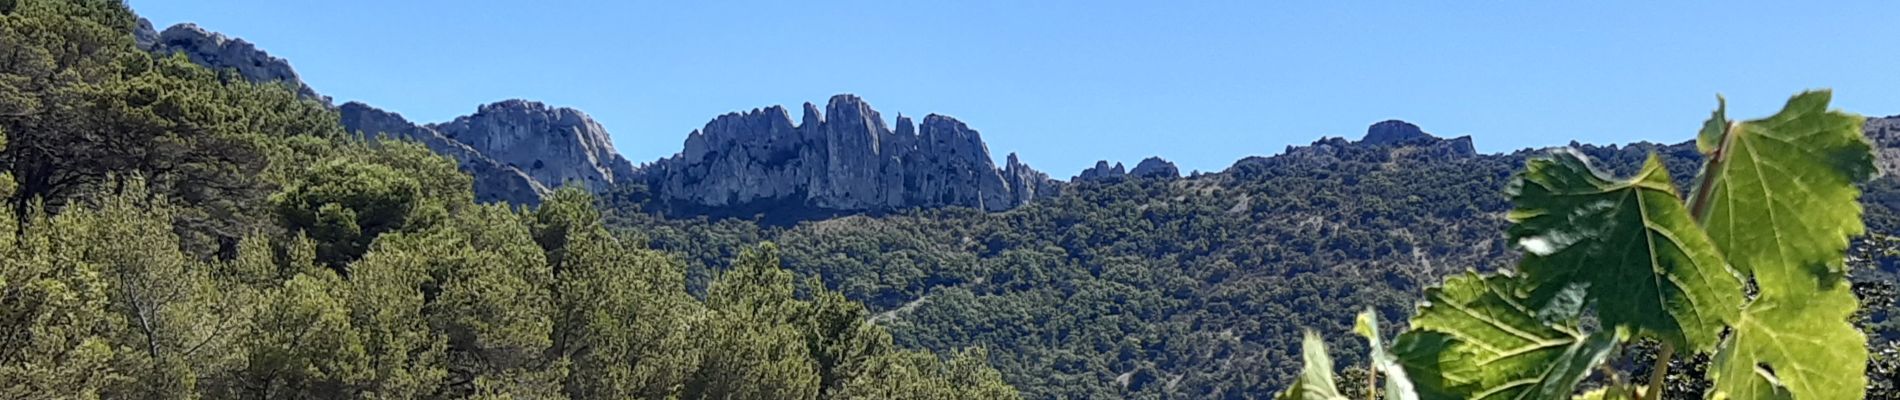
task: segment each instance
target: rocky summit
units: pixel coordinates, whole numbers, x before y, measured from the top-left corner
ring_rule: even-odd
[[[428,127],[496,161],[525,172],[537,182],[550,188],[575,183],[594,192],[602,192],[633,174],[633,166],[616,151],[606,130],[586,114],[575,109],[550,107],[538,102],[522,100],[507,100],[482,106],[473,114]]]
[[[1106,160],[1100,160],[1093,167],[1086,169],[1070,180],[1074,182],[1112,182],[1127,178],[1173,179],[1181,176],[1178,167],[1173,163],[1159,157],[1149,157],[1139,162],[1133,169],[1126,169],[1123,164],[1118,162],[1111,164]]]
[[[682,153],[657,161],[642,171],[657,199],[676,209],[726,208],[748,210],[791,208],[838,211],[879,211],[919,207],[964,206],[993,211],[1008,209],[1054,193],[1054,182],[1015,159],[999,171],[978,131],[949,116],[930,114],[917,123],[905,116],[897,116],[894,129],[886,125],[881,115],[857,96],[844,94],[832,97],[822,112],[814,104],[805,103],[801,122],[794,124],[788,109],[778,106],[719,116],[687,136]]]
[[[172,26],[161,32],[154,32],[150,22],[141,18],[134,34],[135,41],[147,51],[164,56],[176,53],[183,54],[195,63],[215,70],[234,70],[239,75],[253,82],[283,82],[288,84],[302,96],[328,104],[330,99],[319,94],[303,82],[287,61],[273,56],[242,39],[228,37],[222,34],[210,31],[191,23],[183,23]]]
[[[1386,120],[1369,126],[1366,135],[1354,145],[1392,146],[1414,151],[1424,151],[1428,156],[1445,157],[1459,157],[1476,155],[1477,153],[1470,137],[1464,136],[1448,139],[1441,138],[1427,133],[1416,125],[1401,120]]]
[[[1180,177],[1179,168],[1173,163],[1159,157],[1149,157],[1138,163],[1133,169],[1129,170],[1129,175],[1134,177],[1143,178],[1151,178],[1170,179]]]
[[[1100,160],[1092,167],[1084,170],[1079,174],[1071,179],[1072,182],[1099,181],[1109,181],[1123,179],[1126,175],[1126,170],[1122,163],[1117,162],[1111,165],[1107,160]]]

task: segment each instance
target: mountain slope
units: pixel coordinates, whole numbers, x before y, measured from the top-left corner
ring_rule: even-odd
[[[1501,235],[1509,205],[1501,190],[1534,150],[1478,155],[1467,138],[1442,139],[1420,131],[1393,139],[1383,133],[1397,124],[1381,123],[1358,141],[1330,137],[1274,156],[1248,158],[1221,172],[1179,179],[1077,180],[1059,196],[995,214],[966,209],[929,210],[879,217],[851,217],[805,223],[782,230],[621,214],[617,222],[625,231],[643,233],[653,247],[675,252],[696,264],[690,276],[705,276],[727,244],[771,239],[785,248],[788,266],[870,306],[900,343],[945,351],[968,346],[985,346],[1008,380],[1031,398],[1256,398],[1269,395],[1296,372],[1301,329],[1346,333],[1355,313],[1370,305],[1393,326],[1401,326],[1422,288],[1464,269],[1494,270],[1516,258]],[[1693,176],[1698,160],[1692,143],[1576,146],[1606,168],[1627,176],[1652,152],[1662,155],[1676,176]],[[1872,232],[1895,233],[1896,179],[1889,175],[1869,185],[1864,199]],[[1900,117],[1870,121],[1868,129],[1891,161],[1900,143],[1888,129]],[[1332,345],[1341,365],[1357,365],[1363,345],[1343,334]],[[1883,269],[1862,271],[1856,279],[1879,280],[1897,267],[1888,260]]]

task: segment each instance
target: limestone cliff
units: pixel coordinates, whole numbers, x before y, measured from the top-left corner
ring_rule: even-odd
[[[478,107],[474,114],[457,118],[449,122],[427,125],[432,129],[451,139],[466,145],[486,157],[523,171],[540,184],[551,187],[574,183],[596,192],[604,191],[632,174],[632,165],[615,151],[605,129],[583,112],[569,108],[553,108],[538,102],[522,100],[507,100]]]
[[[842,211],[877,211],[919,207],[964,206],[993,211],[1011,208],[1054,193],[1052,181],[1012,157],[1012,163],[999,171],[978,131],[951,117],[931,113],[918,124],[903,116],[896,117],[894,130],[886,125],[881,115],[855,95],[833,96],[822,112],[807,102],[800,123],[794,124],[787,109],[777,106],[720,116],[688,135],[682,153],[656,162],[643,171],[654,194],[664,202],[683,207],[743,207],[760,204]]]
[[[162,56],[181,53],[197,64],[219,70],[234,70],[237,74],[255,82],[283,82],[291,86],[299,95],[328,104],[330,99],[319,94],[303,82],[286,60],[273,56],[242,39],[228,37],[220,33],[212,32],[191,23],[177,24],[155,34],[149,21],[140,18],[138,29],[134,33],[135,42],[146,50]]]

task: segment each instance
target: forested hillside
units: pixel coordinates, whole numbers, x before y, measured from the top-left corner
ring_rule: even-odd
[[[9,207],[0,220],[0,399],[337,398],[453,398],[980,399],[1016,397],[979,348],[938,354],[907,349],[870,320],[867,309],[830,290],[797,290],[774,245],[750,243],[720,263],[721,271],[697,298],[685,291],[684,263],[608,234],[592,196],[577,188],[560,190],[534,209],[475,203],[470,179],[453,161],[414,143],[368,140],[342,131],[336,111],[282,83],[254,84],[230,71],[205,70],[182,55],[152,55],[134,45],[135,16],[118,1],[0,1],[0,194]]]
[[[848,217],[774,228],[736,220],[663,220],[632,211],[638,204],[618,204],[613,226],[690,260],[689,280],[702,279],[744,244],[767,239],[781,244],[788,267],[869,306],[900,343],[944,351],[984,345],[1006,378],[1031,398],[1257,398],[1283,387],[1298,369],[1300,331],[1348,332],[1354,313],[1371,306],[1386,321],[1404,322],[1423,289],[1463,270],[1495,271],[1518,257],[1505,240],[1506,184],[1536,150],[1494,155],[1467,155],[1445,150],[1446,141],[1426,138],[1394,144],[1325,139],[1272,156],[1243,159],[1224,172],[1177,179],[1126,178],[1102,182],[1071,182],[1061,196],[997,214],[965,210],[923,210],[883,217]],[[1622,177],[1634,173],[1650,153],[1660,154],[1674,176],[1694,176],[1699,156],[1692,144],[1663,145],[1640,143],[1624,146],[1573,145]],[[1895,234],[1896,178],[1887,176],[1867,185],[1864,199],[1871,233]],[[1896,268],[1891,245],[1860,248],[1860,260],[1879,267],[1855,270],[1857,280],[1887,282]],[[1363,344],[1348,335],[1330,335],[1341,366],[1362,365]],[[1888,150],[1899,144],[1875,130],[1886,121],[1874,120],[1868,132]],[[1870,311],[1869,330],[1892,309],[1891,301]],[[1881,327],[1874,338],[1880,344],[1900,337],[1900,332]]]
[[[1506,236],[1510,181],[1542,149],[1478,155],[1469,138],[1439,139],[1398,120],[1376,124],[1362,141],[1326,138],[1205,174],[1094,172],[1061,184],[1012,158],[999,169],[974,129],[941,115],[891,128],[854,95],[794,127],[786,110],[722,116],[652,179],[603,179],[638,173],[616,157],[604,174],[587,165],[541,170],[539,156],[500,141],[478,150],[443,132],[506,131],[514,114],[575,131],[591,154],[610,155],[605,132],[581,113],[510,100],[452,124],[418,125],[360,104],[335,108],[301,82],[266,82],[138,42],[139,20],[122,2],[105,0],[0,0],[0,199],[0,372],[0,398],[417,398],[872,399],[1267,398],[1289,386],[1300,369],[1302,330],[1324,331],[1346,377],[1363,376],[1365,345],[1350,335],[1355,314],[1370,307],[1391,333],[1402,330],[1426,290],[1465,270],[1496,271],[1520,260]],[[1894,280],[1900,271],[1900,179],[1889,174],[1862,186],[1869,236],[1855,243],[1849,259],[1876,368],[1869,368],[1869,396],[1894,396],[1900,353]],[[1652,153],[1677,177],[1695,177],[1701,157],[1694,144],[1573,145],[1617,176],[1635,175]],[[484,203],[478,195],[468,159],[523,180],[522,204]],[[836,166],[810,148],[860,137],[905,137],[900,161],[878,159],[865,143]],[[1866,122],[1883,169],[1900,161],[1900,117]],[[1697,393],[1708,359],[1682,359],[1669,377],[1671,394]],[[708,173],[762,166],[754,176],[804,176],[805,183],[766,188]],[[809,207],[809,187],[836,187],[824,211],[773,215],[780,203]],[[541,180],[596,175],[592,186],[548,190]],[[914,168],[875,178],[850,168],[887,162]],[[761,125],[804,138],[759,147]],[[342,125],[355,108],[359,123],[407,132],[350,132]],[[656,193],[649,181],[694,188],[697,197]],[[1644,353],[1617,367],[1642,376]],[[876,203],[858,196],[910,184]],[[723,201],[755,190],[771,201]],[[943,176],[969,178],[954,184],[928,184]]]

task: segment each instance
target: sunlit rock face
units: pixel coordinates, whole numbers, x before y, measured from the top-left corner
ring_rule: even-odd
[[[219,70],[235,70],[237,74],[253,82],[285,82],[294,88],[299,95],[328,104],[330,99],[319,94],[305,84],[286,60],[272,56],[249,42],[210,31],[191,23],[183,23],[172,26],[161,32],[153,32],[149,21],[141,19],[133,37],[139,46],[157,55],[166,56],[176,53],[183,54],[196,64]]]
[[[633,166],[616,152],[605,129],[586,114],[575,109],[550,107],[539,102],[520,100],[507,100],[478,107],[477,113],[429,126],[448,138],[464,144],[487,157],[525,172],[537,182],[548,187],[558,187],[571,184],[578,185],[594,192],[602,192],[633,174]]]
[[[1037,198],[1055,194],[1054,182],[1012,157],[1004,169],[997,168],[978,131],[951,117],[931,113],[919,123],[901,115],[895,119],[895,129],[886,125],[881,115],[853,94],[832,97],[823,110],[812,104],[804,105],[801,121],[795,125],[787,108],[776,106],[719,116],[687,137],[682,153],[655,163],[643,172],[656,196],[667,202],[694,207],[722,207],[765,203],[844,211],[894,210],[915,207],[962,206],[994,211],[1012,208]]]

